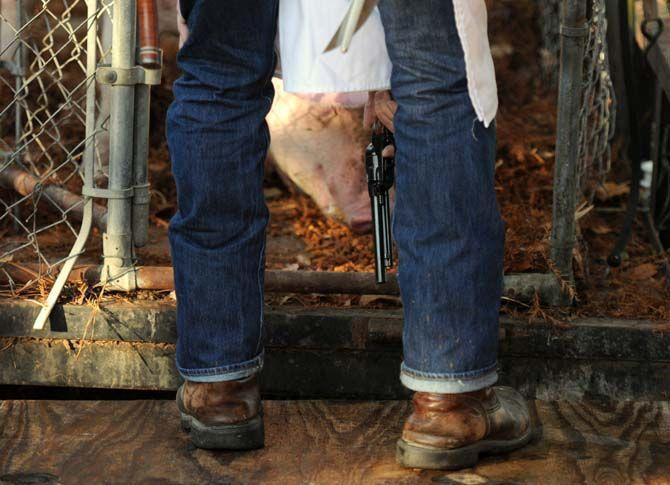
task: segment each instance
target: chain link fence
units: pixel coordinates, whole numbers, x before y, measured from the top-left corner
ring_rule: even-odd
[[[607,37],[608,25],[605,0],[593,0],[588,25],[588,34],[584,59],[584,74],[583,97],[580,115],[580,128],[578,180],[578,188],[585,199],[590,203],[593,199],[596,190],[604,181],[611,167],[611,142],[614,135],[616,112],[616,97],[610,71]]]
[[[87,117],[99,115],[87,108],[87,93],[95,78],[95,71],[90,69],[89,54],[103,60],[109,53],[108,28],[102,25],[111,25],[109,4],[79,0],[0,0],[0,262],[30,262],[38,268],[35,280],[47,275],[66,258],[77,235],[83,211],[83,200],[80,196],[83,181],[82,164],[84,150],[87,145],[86,128]],[[89,53],[89,32],[96,28],[96,52]],[[106,129],[106,120],[99,118],[98,133]]]
[[[94,159],[98,173],[104,173],[107,141],[104,136],[109,111],[90,103],[91,93],[101,92],[95,85],[96,64],[107,59],[111,45],[111,0],[0,0],[1,58],[0,82],[0,263],[9,261],[39,263],[35,279],[52,274],[58,265],[73,255],[70,251],[79,233],[79,227],[84,211],[82,163],[86,152],[100,148]],[[615,103],[607,56],[605,0],[585,0],[579,7],[588,12],[586,24],[569,25],[572,67],[561,66],[558,46],[567,40],[560,29],[559,0],[544,0],[540,8],[543,36],[542,57],[556,58],[552,68],[580,99],[559,97],[559,113],[563,108],[573,126],[562,126],[559,114],[559,142],[557,148],[557,166],[568,164],[557,173],[555,189],[557,193],[570,193],[570,201],[554,200],[553,258],[561,275],[571,274],[571,261],[575,235],[575,213],[578,200],[589,199],[611,165],[609,147],[614,124]],[[136,203],[143,184],[131,180],[108,187],[104,196],[89,182],[88,196],[108,198],[112,221],[107,225],[105,204],[95,202],[93,221],[106,235],[109,252],[104,258],[123,262],[118,274],[132,272],[131,250],[114,254],[112,249],[130,244],[123,238],[138,231],[127,228],[129,216],[125,200],[134,189]],[[138,140],[137,130],[146,128],[148,121],[136,117],[135,126],[117,120],[120,147],[127,137],[120,127],[129,126]],[[128,88],[120,87],[116,91],[117,111],[128,100],[118,94]],[[570,150],[563,150],[561,144],[570,139]],[[95,42],[91,43],[90,29],[96,29]],[[106,74],[124,74],[122,69]]]

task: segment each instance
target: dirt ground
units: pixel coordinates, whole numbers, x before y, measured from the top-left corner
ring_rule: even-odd
[[[505,272],[549,272],[548,239],[550,230],[556,115],[556,90],[542,69],[540,58],[540,34],[537,26],[535,2],[505,1],[492,3],[490,14],[491,39],[494,46],[501,105],[497,120],[499,144],[497,158],[496,188],[506,226]],[[578,304],[569,310],[544,309],[537,304],[528,306],[507,302],[503,312],[562,320],[578,316],[602,316],[639,319],[670,320],[669,290],[665,283],[660,256],[656,257],[641,225],[637,227],[621,268],[610,269],[605,261],[613,246],[622,222],[628,190],[625,180],[627,162],[613,149],[613,170],[590,211],[580,219],[580,243],[575,252]],[[276,176],[268,175],[266,183],[266,197],[271,213],[268,248],[268,268],[296,270],[371,271],[373,267],[372,242],[370,235],[355,235],[346,226],[324,217],[307,197],[289,191]],[[165,112],[172,96],[170,86],[177,74],[174,58],[175,39],[166,39],[165,83],[153,91],[150,175],[153,193],[151,217],[151,244],[138,253],[142,264],[166,265],[170,263],[166,234],[169,219],[176,209],[174,184],[171,178],[169,156],[163,131]],[[292,298],[269,296],[270,302],[312,305],[398,305],[396,300],[372,300],[359,297],[329,297],[303,296]],[[47,235],[42,245],[57,254],[65,254],[73,237],[61,228]],[[96,261],[100,250],[100,236],[95,230],[83,260]],[[0,237],[12,238],[11,226],[0,224]],[[18,254],[14,261],[31,260],[28,251],[25,259]],[[163,297],[141,294],[141,298]],[[26,292],[34,295],[35,288]],[[44,293],[45,285],[37,292]]]

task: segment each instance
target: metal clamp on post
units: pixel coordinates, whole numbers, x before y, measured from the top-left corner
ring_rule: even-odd
[[[133,187],[121,190],[116,190],[106,189],[84,186],[82,189],[82,195],[89,197],[95,198],[114,199],[128,199],[134,197],[134,189]]]
[[[136,204],[142,204],[149,205],[151,197],[150,194],[150,184],[146,184],[138,185],[134,186],[132,190],[134,191],[133,196],[134,200]]]
[[[589,28],[588,23],[580,27],[571,27],[563,25],[560,26],[560,34],[565,37],[579,38],[583,37],[587,37],[589,32]]]
[[[161,49],[150,47],[138,48],[137,60],[138,58],[140,61],[140,67],[145,71],[145,80],[143,84],[151,86],[154,85],[160,85],[162,80],[163,53]],[[143,62],[143,59],[151,60],[153,62]]]
[[[108,65],[101,65],[96,72],[96,80],[100,83],[115,86],[132,86],[140,84],[147,85],[157,85],[161,84],[162,69],[160,67],[156,68],[149,68],[142,66],[135,66],[127,69],[119,68],[114,68]]]
[[[137,268],[134,266],[113,266],[109,264],[105,264],[102,268],[100,276],[100,283],[108,289],[111,290],[127,292],[138,290],[137,273]],[[103,237],[103,244],[108,245],[112,243],[105,234]]]

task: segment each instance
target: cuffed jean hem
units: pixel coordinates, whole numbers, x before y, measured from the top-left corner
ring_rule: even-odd
[[[423,392],[452,394],[476,391],[489,387],[496,383],[498,379],[497,368],[497,364],[490,366],[479,371],[468,372],[467,374],[450,375],[446,374],[432,374],[413,370],[407,367],[402,363],[400,378],[402,384],[409,389],[416,392]]]
[[[186,380],[193,382],[218,382],[238,380],[246,378],[260,372],[263,366],[264,358],[264,354],[262,353],[253,359],[237,364],[212,368],[198,369],[187,369],[180,367],[177,362],[177,369],[180,375]]]

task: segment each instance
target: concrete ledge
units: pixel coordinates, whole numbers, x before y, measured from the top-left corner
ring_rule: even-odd
[[[173,358],[176,335],[174,303],[117,303],[103,306],[95,315],[89,307],[69,305],[58,307],[47,330],[39,332],[32,331],[32,321],[40,307],[30,302],[0,300],[0,383],[105,388],[174,390],[181,381],[174,368]],[[594,397],[667,399],[670,395],[670,324],[642,321],[587,319],[555,325],[502,318],[500,337],[500,359],[501,381],[519,387],[527,396],[544,399]],[[316,309],[279,307],[266,309],[267,363],[263,378],[266,396],[308,398],[403,398],[409,394],[397,381],[401,357],[402,314],[398,311],[327,308]]]

